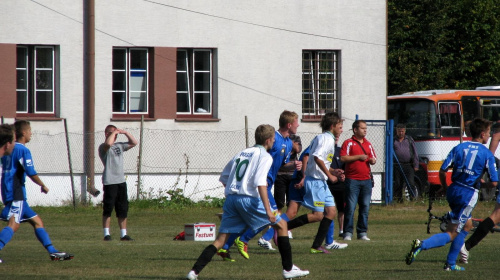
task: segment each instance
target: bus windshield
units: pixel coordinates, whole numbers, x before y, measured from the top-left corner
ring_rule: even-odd
[[[429,100],[419,100],[406,99],[402,100],[389,100],[388,105],[388,119],[394,119],[394,124],[402,123],[406,125],[406,132],[416,140],[431,139],[438,138],[437,119],[436,109],[433,102]]]

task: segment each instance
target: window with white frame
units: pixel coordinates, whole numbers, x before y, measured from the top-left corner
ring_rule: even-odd
[[[55,115],[55,46],[23,46],[19,45],[17,48],[16,74],[17,78],[16,95],[17,95],[16,110],[17,114],[32,114]]]
[[[213,93],[213,51],[210,49],[178,49],[177,54],[177,114],[182,115],[211,116],[213,111],[212,107]]]
[[[144,114],[148,113],[148,104],[149,100],[148,95],[148,58],[149,52],[147,48],[113,48],[112,69],[112,106],[113,114]]]
[[[338,51],[328,50],[304,50],[302,56],[302,112],[304,118],[320,118],[328,111],[333,111],[338,112],[339,107],[338,74]]]

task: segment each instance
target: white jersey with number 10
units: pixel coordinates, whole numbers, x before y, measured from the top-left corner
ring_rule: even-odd
[[[261,146],[253,146],[255,147],[248,148],[238,153],[225,167],[219,179],[225,186],[225,196],[232,194],[245,195],[255,197],[260,197],[258,191],[257,186],[267,186],[267,175],[272,164],[273,160],[270,154]]]

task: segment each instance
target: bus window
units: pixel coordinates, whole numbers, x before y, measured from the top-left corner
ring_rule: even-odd
[[[406,130],[407,134],[418,140],[421,139],[430,139],[437,138],[437,124],[435,107],[433,102],[429,100],[416,100],[406,99],[404,100],[390,100],[388,103],[388,119],[394,119],[394,124],[402,123],[406,124]]]
[[[441,102],[438,104],[439,110],[439,116],[441,128],[441,136],[446,137],[460,137],[461,117],[459,103],[455,102]]]
[[[472,120],[480,116],[479,111],[479,103],[477,98],[475,97],[471,97],[467,96],[462,98],[462,108],[464,119],[464,121],[467,121]]]
[[[482,112],[482,117],[486,119],[491,121],[496,122],[500,120],[500,99],[481,98],[480,101]]]

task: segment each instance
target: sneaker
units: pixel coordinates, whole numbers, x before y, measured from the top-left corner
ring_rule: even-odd
[[[349,245],[344,243],[339,243],[335,241],[334,241],[330,244],[325,244],[325,248],[330,250],[333,249],[343,249],[347,247]]]
[[[106,237],[105,235],[103,241],[111,241],[112,240],[110,235],[106,235]]]
[[[196,274],[194,270],[191,270],[188,274],[186,278],[186,279],[191,280],[193,280],[198,279],[198,274]]]
[[[221,256],[224,261],[235,262],[235,260],[231,258],[229,251],[230,250],[226,250],[221,248],[221,249],[218,250],[217,255]]]
[[[288,234],[289,239],[293,239],[293,236],[291,231],[289,229]]]
[[[238,237],[234,242],[234,244],[237,248],[239,252],[245,259],[249,259],[248,248],[248,244],[242,241],[240,241],[240,237]]]
[[[310,251],[311,254],[315,254],[319,253],[330,254],[330,252],[322,246],[319,247],[315,249],[316,248],[311,248]]]
[[[56,253],[51,253],[50,256],[51,260],[55,261],[59,261],[70,260],[74,258],[74,255],[72,254],[67,253],[63,252],[54,252]]]
[[[121,236],[120,241],[135,241],[134,239],[127,235],[126,235],[122,237]]]
[[[414,261],[416,256],[418,255],[421,250],[421,241],[417,239],[415,240],[413,240],[411,249],[409,253],[407,254],[406,259],[406,264],[409,265]]]
[[[357,240],[370,241],[370,239],[366,236],[362,236],[357,238],[359,239]]]
[[[0,259],[0,263],[3,263],[3,261],[4,260]]]
[[[351,241],[352,237],[350,236],[346,236],[342,239],[345,241]]]
[[[457,265],[450,265],[446,263],[444,266],[444,271],[465,271],[465,268],[461,267]]]
[[[469,252],[466,248],[465,245],[464,243],[460,250],[459,255],[459,262],[461,263],[468,264]]]
[[[275,250],[277,249],[273,248],[272,244],[268,241],[261,237],[258,241],[258,245],[263,248],[269,250]]]
[[[310,271],[306,270],[302,270],[296,266],[294,265],[293,265],[291,270],[289,271],[283,270],[283,278],[286,279],[300,278],[308,275]]]

